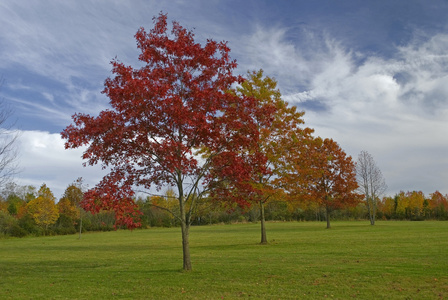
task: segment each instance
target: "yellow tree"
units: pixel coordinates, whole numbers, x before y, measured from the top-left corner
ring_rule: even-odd
[[[423,214],[425,198],[423,192],[419,191],[411,191],[413,192],[408,192],[406,196],[410,200],[408,201],[409,205],[409,209],[408,207],[409,215],[410,219],[421,219]]]
[[[79,239],[81,239],[82,227],[82,217],[85,212],[81,207],[81,203],[84,197],[83,189],[83,185],[82,178],[78,178],[78,179],[67,187],[63,195],[58,204],[59,212],[66,215],[74,220],[79,218]]]
[[[0,197],[0,211],[4,211],[7,212],[8,210],[8,203],[2,199]]]
[[[395,195],[396,207],[396,214],[400,219],[404,219],[410,214],[408,213],[409,207],[409,199],[406,195],[404,191],[399,191],[401,192]]]
[[[35,221],[37,225],[41,226],[47,230],[49,225],[54,224],[57,220],[59,216],[59,212],[57,207],[55,203],[55,198],[53,194],[49,188],[44,184],[40,188],[38,192],[38,197],[31,201],[27,205],[27,209]]]
[[[293,153],[297,154],[300,151],[292,151],[293,147],[300,146],[299,138],[305,136],[310,136],[312,130],[308,128],[303,129],[298,127],[304,123],[303,118],[304,112],[296,110],[295,106],[289,106],[287,102],[282,100],[280,92],[277,88],[277,82],[272,78],[263,75],[263,70],[249,72],[247,78],[236,91],[238,95],[256,99],[259,113],[252,116],[255,122],[259,134],[257,143],[253,143],[248,147],[244,147],[240,149],[241,158],[249,163],[245,180],[232,180],[220,181],[218,197],[231,200],[233,204],[236,198],[241,207],[248,207],[255,204],[260,207],[261,233],[261,244],[267,244],[264,207],[268,201],[284,200],[286,196],[284,189],[287,170],[289,165],[294,163],[298,158],[296,157],[292,160],[285,158]],[[240,177],[241,173],[234,177]]]
[[[382,204],[381,212],[382,212],[384,216],[390,219],[391,218],[395,215],[395,209],[396,209],[395,205],[395,201],[393,197],[383,197]]]
[[[78,219],[80,214],[78,209],[77,208],[69,199],[70,198],[62,197],[57,204],[58,210],[60,214],[63,214],[73,220]]]

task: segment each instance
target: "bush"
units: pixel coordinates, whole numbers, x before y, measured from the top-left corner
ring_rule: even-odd
[[[100,212],[96,214],[87,213],[83,218],[83,231],[110,231],[114,230],[115,217],[113,212],[103,211]],[[79,227],[77,225],[78,229],[79,231]]]
[[[53,229],[53,233],[57,235],[65,235],[76,234],[77,232],[73,225],[72,227],[57,227]]]
[[[28,232],[22,228],[17,224],[15,224],[11,227],[10,231],[10,235],[14,237],[24,237],[28,235]]]
[[[54,224],[54,228],[59,230],[61,232],[67,232],[76,231],[74,223],[74,221],[71,217],[61,213],[55,225]],[[63,233],[66,234],[68,233]]]
[[[17,226],[17,220],[7,212],[3,211],[0,211],[0,233],[2,233],[5,235],[10,235],[11,230],[16,224]]]
[[[18,225],[29,234],[32,234],[38,236],[42,235],[42,231],[40,227],[37,226],[34,220],[31,215],[27,214],[26,214],[18,221]]]

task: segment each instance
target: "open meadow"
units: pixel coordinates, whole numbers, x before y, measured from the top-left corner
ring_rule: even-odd
[[[180,228],[153,228],[145,230],[123,231],[83,234],[81,241],[74,235],[0,240],[0,299],[229,299],[245,298],[264,299],[448,299],[448,222],[434,222],[382,221],[371,227],[367,221],[332,222],[332,228],[327,230],[324,223],[314,222],[267,223],[268,245],[259,245],[260,233],[259,224],[239,224],[192,227],[190,241],[193,268],[193,272],[183,272]]]

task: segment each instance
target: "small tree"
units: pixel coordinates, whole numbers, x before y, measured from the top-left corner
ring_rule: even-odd
[[[10,214],[16,217],[21,206],[26,205],[26,202],[19,197],[18,195],[14,194],[10,194],[7,199],[6,202],[8,203],[8,207],[7,209]]]
[[[357,180],[359,187],[359,191],[364,194],[367,208],[369,213],[370,224],[373,225],[375,224],[375,220],[378,202],[383,193],[387,190],[387,186],[380,170],[377,166],[372,156],[368,152],[363,150],[358,156],[358,160],[356,166],[356,172]]]
[[[309,159],[312,161],[310,171],[307,176],[307,183],[312,199],[325,208],[327,224],[327,228],[330,228],[330,214],[332,210],[352,206],[356,206],[359,202],[359,195],[353,192],[358,188],[356,178],[355,165],[351,157],[346,154],[333,139],[327,139],[323,140],[318,137],[309,149]]]
[[[78,178],[78,179],[67,187],[62,197],[59,202],[62,201],[61,205],[64,204],[64,208],[68,213],[70,217],[74,219],[79,217],[79,239],[81,239],[82,230],[82,226],[83,216],[85,212],[81,206],[82,201],[84,197],[83,186],[83,182],[82,178]]]
[[[444,220],[448,219],[448,195],[443,195],[438,191],[433,192],[435,193],[430,194],[429,205],[432,215],[432,217],[437,219],[440,220]]]
[[[237,89],[237,93],[243,96],[255,98],[259,113],[252,116],[256,124],[259,135],[257,143],[250,144],[251,148],[242,148],[240,154],[246,162],[251,162],[245,167],[248,177],[244,180],[240,180],[241,174],[237,174],[236,180],[229,179],[225,181],[218,181],[215,192],[217,197],[236,201],[243,207],[255,204],[259,206],[261,225],[261,244],[267,244],[265,221],[265,205],[270,201],[286,200],[285,186],[291,184],[287,179],[287,174],[290,169],[290,165],[301,159],[299,149],[303,139],[310,138],[311,128],[302,129],[298,126],[303,124],[304,111],[297,111],[295,106],[289,106],[287,102],[281,99],[281,94],[277,87],[277,82],[272,78],[263,75],[263,70],[248,72],[247,79]],[[298,156],[294,157],[293,153]]]
[[[55,224],[58,219],[59,215],[58,209],[56,205],[55,200],[56,199],[50,189],[44,184],[40,188],[38,192],[38,197],[35,199],[30,201],[27,205],[28,212],[29,212],[35,221],[37,225],[43,227],[47,232],[49,225]]]

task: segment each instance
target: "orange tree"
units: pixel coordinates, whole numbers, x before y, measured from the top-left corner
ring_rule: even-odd
[[[432,216],[430,216],[439,220],[444,220],[448,219],[448,195],[443,196],[439,191],[437,191],[431,194],[430,193],[429,206],[431,213],[432,211]]]
[[[79,217],[79,211],[76,207],[68,198],[64,197],[62,198],[61,198],[57,204],[59,214],[64,215],[72,221],[73,221]]]
[[[65,148],[75,148],[88,145],[83,155],[90,165],[101,164],[110,171],[97,186],[86,192],[83,205],[86,210],[97,212],[101,209],[114,209],[117,224],[124,224],[131,228],[140,225],[138,221],[139,211],[132,197],[135,189],[147,191],[154,187],[158,189],[168,186],[176,188],[178,210],[172,212],[181,225],[183,252],[183,269],[191,270],[189,243],[189,233],[195,201],[207,193],[211,166],[216,163],[225,166],[232,165],[232,172],[244,174],[245,162],[237,157],[238,149],[256,141],[258,135],[256,126],[250,117],[257,108],[253,99],[228,92],[234,84],[242,82],[242,78],[232,75],[237,63],[229,58],[230,50],[226,43],[209,40],[202,46],[194,41],[194,34],[175,22],[170,33],[167,23],[167,16],[161,13],[158,17],[154,17],[154,28],[147,32],[142,28],[136,33],[137,46],[142,51],[139,56],[142,66],[136,69],[116,60],[112,61],[114,78],[106,79],[104,93],[109,97],[111,108],[103,111],[96,117],[84,114],[73,115],[74,123],[61,132],[66,141]],[[208,149],[201,159],[198,151]]]
[[[358,187],[356,176],[355,165],[351,157],[346,154],[333,139],[323,139],[319,137],[312,143],[308,145],[308,157],[310,163],[309,168],[305,169],[306,175],[305,185],[311,200],[315,201],[325,208],[327,224],[327,228],[330,228],[330,214],[332,210],[346,207],[355,206],[361,201],[361,195],[356,194],[355,191]]]

